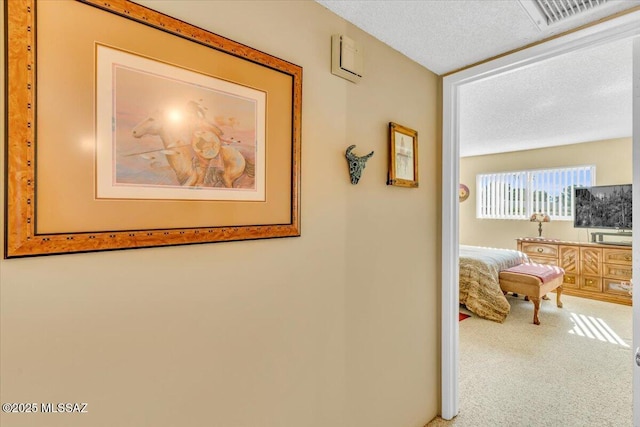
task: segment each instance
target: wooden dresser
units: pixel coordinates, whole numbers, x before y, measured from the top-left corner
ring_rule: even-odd
[[[523,238],[517,240],[517,249],[528,255],[532,262],[561,266],[565,271],[563,287],[563,293],[605,301],[631,305],[632,300],[627,289],[622,288],[621,283],[629,282],[632,276],[632,246],[622,246],[607,244],[570,242],[540,238]]]

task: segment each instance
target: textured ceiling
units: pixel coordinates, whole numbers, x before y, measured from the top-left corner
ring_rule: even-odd
[[[550,36],[602,18],[623,10],[640,5],[640,0],[609,1],[581,15],[576,16],[542,30],[537,26],[518,0],[315,0],[320,4],[437,74],[443,74],[546,38]]]
[[[565,55],[524,69],[465,86],[461,95],[461,156],[467,156],[528,149],[631,136],[631,43],[625,42]],[[616,13],[640,5],[640,0],[611,1],[582,15],[567,19],[562,23],[540,29],[518,0],[423,0],[417,1],[315,0],[335,13],[437,74],[447,73]]]
[[[628,40],[600,46],[550,59],[525,68],[490,79],[466,85],[461,88],[461,105],[460,151],[462,156],[467,156],[545,147],[632,136],[632,42]]]

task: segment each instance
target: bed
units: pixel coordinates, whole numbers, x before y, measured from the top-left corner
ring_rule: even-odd
[[[499,272],[506,269],[528,261],[528,257],[523,253],[516,250],[500,249],[474,246],[460,245],[459,250],[459,296],[460,304],[464,304],[468,310],[483,318],[503,323],[510,310],[510,306],[500,287],[499,280]]]

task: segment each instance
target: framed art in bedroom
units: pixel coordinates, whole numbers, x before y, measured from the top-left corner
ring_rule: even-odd
[[[7,146],[6,163],[5,258],[135,248],[300,236],[300,163],[302,87],[302,67],[126,0],[66,0],[62,1],[18,0],[6,3],[7,65]]]
[[[417,131],[395,123],[389,122],[389,167],[387,185],[406,187],[418,187],[418,136]]]

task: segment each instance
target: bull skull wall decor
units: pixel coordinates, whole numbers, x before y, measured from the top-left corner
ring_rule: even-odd
[[[374,155],[373,151],[367,155],[359,157],[350,152],[355,148],[355,145],[352,145],[347,148],[345,155],[347,159],[349,167],[349,172],[351,179],[351,183],[354,185],[358,183],[366,164],[367,160]]]

